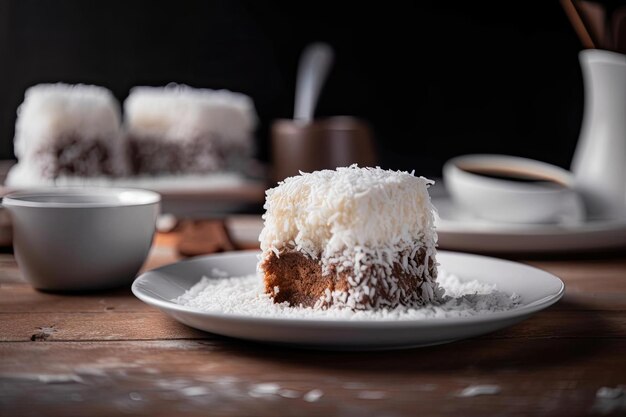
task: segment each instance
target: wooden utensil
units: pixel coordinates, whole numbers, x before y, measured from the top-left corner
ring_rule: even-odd
[[[176,249],[181,256],[195,256],[219,252],[222,252],[235,250],[235,246],[230,239],[223,220],[209,220],[193,221],[189,220],[183,222],[181,226],[181,237]]]
[[[561,3],[570,21],[582,43],[584,48],[590,49],[597,48],[601,48],[600,43],[601,35],[597,34],[597,30],[590,30],[594,27],[598,27],[598,9],[593,7],[593,4],[585,5],[581,8],[579,3],[584,3],[571,0],[561,0]],[[595,25],[590,25],[592,20]]]

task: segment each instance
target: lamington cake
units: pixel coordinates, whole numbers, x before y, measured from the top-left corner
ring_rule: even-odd
[[[132,168],[135,174],[155,175],[166,174],[203,174],[236,168],[253,153],[253,133],[256,123],[256,113],[251,99],[245,95],[224,90],[197,89],[182,85],[169,85],[165,87],[137,87],[132,89],[124,104],[125,116],[125,125]]]
[[[71,85],[60,83],[56,84],[40,84],[27,89],[24,101],[18,110],[15,137],[15,153],[19,162],[12,174],[33,177],[31,182],[44,181],[64,176],[78,176],[83,177],[124,175],[125,171],[124,151],[120,131],[120,110],[117,101],[108,89],[91,85]]]
[[[437,284],[436,239],[433,210],[427,188],[433,181],[405,172],[390,171],[379,168],[361,168],[355,166],[307,173],[288,178],[266,193],[264,225],[260,238],[262,252],[259,267],[264,280],[265,291],[278,303],[286,302],[291,305],[317,308],[344,307],[356,310],[419,306],[434,301],[443,294]]]

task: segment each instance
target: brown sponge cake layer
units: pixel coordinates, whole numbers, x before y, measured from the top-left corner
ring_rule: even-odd
[[[107,176],[117,176],[125,174],[123,156],[121,152],[116,152],[109,140],[91,138],[87,140],[76,135],[68,135],[57,139],[56,143],[42,145],[35,155],[41,170],[40,175],[45,178],[56,178],[60,176],[75,176],[84,177]]]
[[[288,302],[292,306],[319,307],[328,307],[335,303],[350,306],[347,300],[351,294],[356,295],[356,302],[352,309],[366,309],[378,307],[417,306],[424,304],[424,299],[429,300],[432,294],[423,295],[422,287],[423,282],[430,282],[424,287],[431,288],[430,284],[436,277],[436,265],[432,259],[428,259],[428,268],[421,276],[408,272],[399,261],[394,263],[390,271],[383,271],[372,266],[362,272],[360,282],[355,282],[354,270],[349,267],[338,268],[332,264],[324,268],[319,260],[314,259],[296,250],[286,250],[279,254],[272,252],[262,262],[260,267],[264,274],[265,292],[271,295],[276,303]],[[417,251],[414,261],[418,264],[425,262],[424,251]],[[327,273],[323,273],[325,268]]]

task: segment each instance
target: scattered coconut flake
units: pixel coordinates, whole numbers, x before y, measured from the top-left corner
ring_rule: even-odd
[[[225,271],[221,270],[218,268],[212,268],[211,273],[212,276],[218,278],[226,278],[230,275]]]
[[[621,386],[619,386],[614,388],[608,387],[602,387],[597,390],[596,395],[597,398],[608,399],[615,399],[625,394],[624,388]]]
[[[501,392],[501,388],[497,385],[470,385],[457,394],[457,397],[473,397],[481,395],[496,395]]]
[[[279,384],[273,383],[263,383],[259,384],[253,385],[249,392],[250,395],[255,396],[252,394],[265,395],[274,395],[278,393],[281,388]]]
[[[285,389],[281,389],[278,393],[280,397],[293,399],[298,398],[301,396],[300,392],[293,390]]]
[[[476,280],[465,281],[440,269],[437,283],[445,290],[445,296],[438,302],[419,307],[397,307],[393,309],[384,308],[373,310],[355,310],[339,306],[316,309],[309,307],[292,307],[287,303],[274,303],[272,298],[264,292],[262,280],[256,275],[226,278],[202,278],[199,282],[173,301],[181,305],[209,312],[271,318],[298,319],[347,320],[383,320],[387,321],[461,317],[466,317],[511,309],[519,305],[520,299],[515,293],[511,295],[497,290],[494,285],[482,283]]]
[[[160,232],[165,233],[170,232],[176,227],[178,223],[178,219],[174,215],[166,213],[167,214],[161,214],[157,219],[156,225],[156,229]]]
[[[130,392],[129,394],[129,398],[134,401],[139,401],[143,400],[143,399],[142,395],[136,392]]]
[[[324,394],[322,390],[317,389],[314,389],[304,394],[303,398],[305,402],[315,402],[319,400]]]
[[[183,395],[189,397],[202,396],[207,394],[211,391],[207,388],[202,386],[189,386],[191,387],[182,388],[180,391]]]
[[[83,379],[78,375],[74,374],[41,374],[36,377],[38,381],[44,383],[48,384],[63,383],[70,383],[74,382],[79,383],[84,383]]]
[[[616,414],[623,415],[626,410],[626,385],[619,385],[615,388],[609,387],[600,387],[596,393],[596,398],[591,411],[597,414]]]

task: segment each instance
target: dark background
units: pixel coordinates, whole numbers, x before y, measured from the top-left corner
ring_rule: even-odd
[[[525,156],[568,167],[577,139],[583,108],[582,80],[576,54],[582,48],[558,1],[514,2],[354,2],[156,1],[66,0],[0,0],[0,158],[13,158],[12,143],[16,111],[28,86],[42,82],[91,83],[106,86],[122,101],[134,85],[164,85],[173,81],[197,87],[225,88],[251,95],[262,121],[257,133],[260,159],[267,160],[268,127],[271,120],[292,115],[296,67],[301,50],[309,41],[326,41],[335,48],[336,62],[318,106],[318,115],[354,115],[367,119],[374,127],[383,167],[413,170],[422,175],[439,176],[443,161],[455,155],[480,152],[501,153]]]

